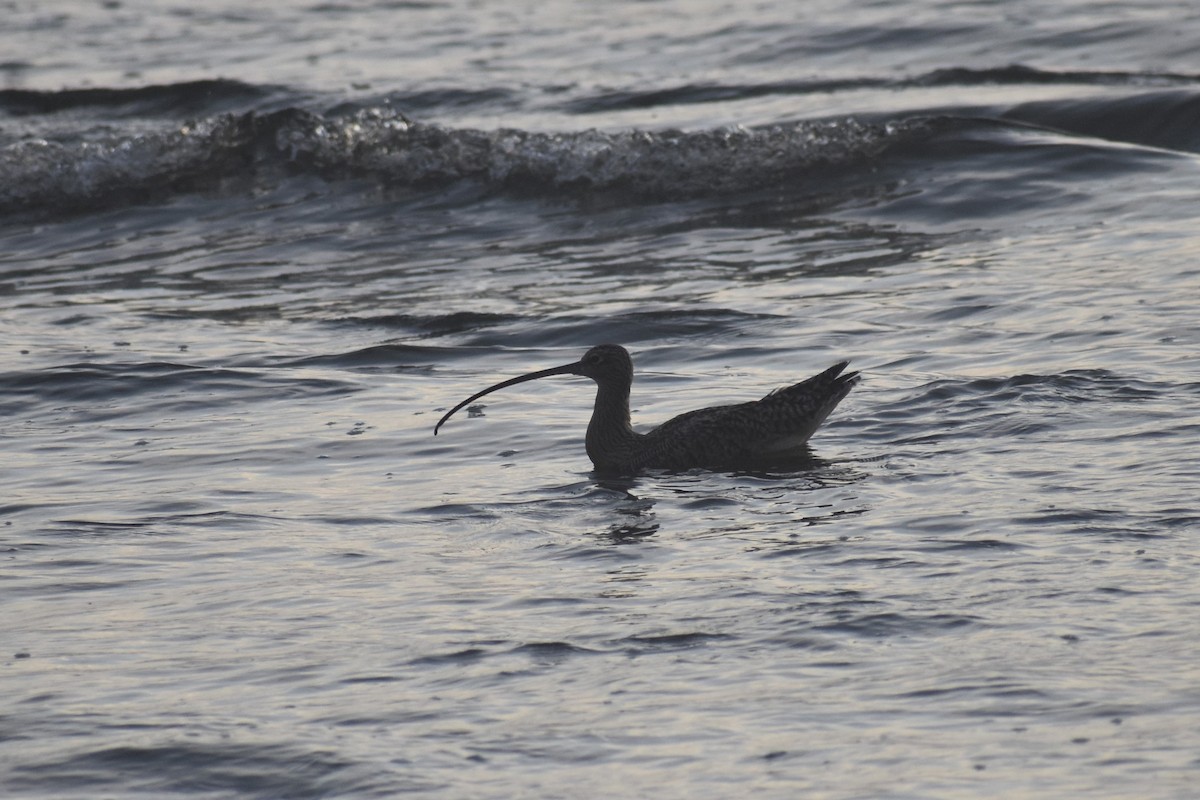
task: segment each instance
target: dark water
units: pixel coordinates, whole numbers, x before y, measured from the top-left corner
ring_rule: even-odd
[[[390,3],[143,9],[128,3],[13,4],[0,31],[0,664],[0,788],[11,797],[895,797],[1191,797],[1200,771],[1199,558],[1200,414],[1200,16],[1186,3],[904,4],[727,6],[679,2],[595,5]],[[624,343],[635,355],[634,423],[648,426],[690,408],[751,399],[848,357],[866,377],[812,441],[812,460],[777,471],[651,473],[619,481],[594,476],[582,447],[592,385],[569,377],[511,388],[431,435],[441,409],[502,378],[566,362],[603,340]]]

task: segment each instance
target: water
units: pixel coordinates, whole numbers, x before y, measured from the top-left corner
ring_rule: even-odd
[[[0,48],[0,488],[0,785],[10,797],[830,797],[1190,797],[1200,770],[1197,691],[1200,367],[1198,14],[1186,3],[952,4],[912,0],[897,4],[602,4],[211,4],[199,10],[114,3],[8,4]],[[567,362],[601,341],[624,343],[635,355],[634,423],[648,426],[691,408],[750,399],[849,357],[865,378],[812,441],[812,462],[785,471],[653,473],[617,480],[593,475],[582,444],[593,391],[584,379],[560,378],[507,389],[430,435],[442,409],[502,378]]]

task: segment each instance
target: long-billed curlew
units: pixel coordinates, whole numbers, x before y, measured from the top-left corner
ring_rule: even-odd
[[[773,391],[758,401],[700,409],[677,416],[644,435],[633,430],[630,422],[629,397],[634,371],[629,353],[620,345],[604,344],[592,347],[579,361],[502,381],[467,398],[444,415],[435,426],[434,434],[455,412],[487,394],[515,384],[556,375],[589,376],[598,386],[593,413],[587,430],[586,450],[597,471],[633,474],[645,468],[678,470],[719,467],[784,459],[804,454],[807,440],[860,379],[857,372],[841,374],[849,362],[843,361],[797,384]]]

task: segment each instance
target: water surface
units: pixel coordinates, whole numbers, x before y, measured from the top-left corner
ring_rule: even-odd
[[[11,797],[729,797],[1190,797],[1197,775],[1197,509],[1200,367],[1196,14],[1178,3],[968,6],[914,0],[889,6],[652,4],[471,6],[417,3],[146,10],[118,4],[10,8],[0,72],[0,605],[0,784]],[[812,441],[811,460],[774,471],[650,473],[618,480],[593,475],[582,445],[594,389],[568,376],[507,389],[431,434],[443,410],[496,380],[567,362],[606,340],[634,354],[633,422],[643,429],[692,408],[751,399],[849,358],[865,377]]]

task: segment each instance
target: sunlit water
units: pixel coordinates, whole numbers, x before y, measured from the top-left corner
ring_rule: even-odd
[[[434,5],[152,13],[117,4],[13,12],[0,91],[0,445],[0,787],[12,797],[897,797],[1190,797],[1200,773],[1199,637],[1200,243],[1196,15],[1170,4],[985,9],[915,2],[847,12],[840,5],[711,9],[684,4],[472,10]],[[620,342],[634,353],[633,417],[642,430],[690,408],[751,399],[848,358],[865,377],[813,439],[811,459],[774,472],[695,472],[603,478],[592,473],[582,442],[594,392],[586,378],[560,377],[505,390],[431,434],[443,410],[496,380],[570,361],[602,341]]]

